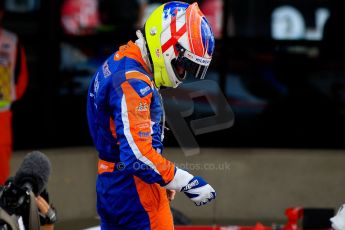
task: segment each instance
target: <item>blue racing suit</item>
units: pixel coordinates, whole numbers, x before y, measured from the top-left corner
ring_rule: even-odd
[[[166,159],[161,154],[163,147],[163,107],[160,95],[154,84],[152,74],[143,59],[139,47],[130,41],[107,59],[94,75],[89,86],[87,101],[87,112],[89,129],[95,146],[99,154],[97,186],[97,211],[101,219],[101,229],[160,229],[164,230],[173,229],[173,222],[168,199],[164,186],[174,179],[176,168],[174,164]]]

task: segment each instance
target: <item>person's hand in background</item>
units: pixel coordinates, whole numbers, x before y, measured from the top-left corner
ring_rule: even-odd
[[[41,214],[46,215],[47,215],[48,211],[50,207],[49,205],[43,197],[39,196],[37,197],[36,198],[36,203],[39,210]]]
[[[56,220],[56,214],[54,210],[42,196],[37,196],[36,199],[36,203],[40,213],[41,227],[40,229],[43,230],[53,230],[54,228],[54,224]]]

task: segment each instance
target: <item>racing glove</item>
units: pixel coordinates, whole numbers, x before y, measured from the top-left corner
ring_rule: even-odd
[[[192,175],[186,171],[176,167],[176,171],[174,179],[168,184],[164,186],[166,189],[175,190],[182,192],[196,204],[194,205],[200,206],[208,203],[212,200],[216,198],[216,193],[214,189],[201,177]]]
[[[330,220],[332,224],[332,228],[335,230],[345,230],[345,204],[343,204],[339,209],[336,215],[330,219]]]

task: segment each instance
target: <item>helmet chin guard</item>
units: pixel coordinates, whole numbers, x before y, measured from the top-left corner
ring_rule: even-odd
[[[155,83],[158,87],[162,86],[169,87],[177,87],[185,78],[187,73],[199,79],[203,79],[206,75],[207,69],[211,61],[215,43],[214,36],[210,25],[205,17],[198,7],[197,3],[189,4],[182,2],[174,1],[162,5],[155,9],[145,23],[145,36],[152,62]]]

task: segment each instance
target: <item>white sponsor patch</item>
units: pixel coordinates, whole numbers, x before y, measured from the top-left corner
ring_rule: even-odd
[[[211,60],[211,59],[198,56],[192,53],[187,50],[186,50],[184,54],[185,57],[192,61],[196,63],[204,66],[208,66],[210,64]]]
[[[150,86],[146,86],[145,88],[140,89],[140,93],[143,95],[149,91],[150,90]]]
[[[186,191],[198,185],[199,183],[199,181],[197,180],[195,180],[193,181],[187,185],[185,186],[184,190]]]
[[[102,67],[104,77],[108,77],[112,74],[110,70],[109,71],[109,66],[107,62],[105,62]]]

